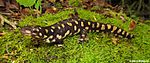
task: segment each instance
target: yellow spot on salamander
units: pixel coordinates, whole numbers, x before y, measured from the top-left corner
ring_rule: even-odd
[[[118,34],[115,34],[115,36],[118,36]]]
[[[50,41],[48,37],[46,40],[47,43],[50,43]]]
[[[40,26],[39,29],[42,29]]]
[[[80,31],[80,29],[78,29],[77,33],[81,32]]]
[[[35,38],[40,38],[40,37],[36,35]]]
[[[91,25],[90,21],[89,23],[88,21],[88,25]]]
[[[133,36],[134,35],[131,35],[131,39]]]
[[[111,29],[111,25],[108,25],[107,23],[107,29]]]
[[[115,26],[113,26],[113,30],[111,31],[112,33],[118,28]]]
[[[99,32],[99,30],[96,30],[96,32]]]
[[[45,32],[48,33],[48,29],[45,29]]]
[[[76,34],[80,32],[80,29],[78,29],[78,31],[73,34]]]
[[[53,26],[50,27],[53,29],[55,29],[55,27]]]
[[[55,42],[56,40],[57,39],[53,39],[52,42]]]
[[[64,28],[66,26],[63,24],[60,25]]]
[[[77,24],[78,24],[78,21],[73,21]]]
[[[71,31],[69,35],[72,35]]]
[[[97,29],[100,25],[99,22],[98,24],[97,22]]]
[[[29,30],[25,30],[26,33],[29,34],[32,32]]]
[[[83,37],[85,37],[85,34],[80,35]]]
[[[121,29],[120,29],[116,32],[119,33],[121,32]]]
[[[47,38],[51,39],[53,38],[53,37],[52,35]]]
[[[102,25],[101,30],[105,30],[105,25]]]
[[[72,26],[72,23],[67,22],[67,25]]]
[[[121,38],[123,38],[123,36],[119,35],[117,35]]]
[[[68,34],[69,36],[70,30],[67,30],[67,31],[63,37],[64,39]]]
[[[51,29],[50,28],[51,32],[55,32],[53,31],[55,30]]]
[[[42,33],[39,33],[39,36],[42,36]]]
[[[59,39],[63,38],[62,37],[62,36],[58,34],[55,36]]]
[[[95,28],[94,22],[92,25],[92,28]]]
[[[92,32],[92,30],[89,30],[89,32]]]
[[[86,30],[90,29],[88,28],[90,27],[85,27]]]
[[[125,33],[125,31],[123,31],[122,34],[123,36]]]
[[[74,30],[76,31],[77,30],[77,26],[74,26]]]
[[[63,45],[61,44],[57,44],[58,47],[63,47]]]
[[[58,28],[59,29],[61,29],[59,25]]]
[[[44,35],[44,38],[47,38],[47,35]]]
[[[32,35],[38,35],[36,33],[32,33]]]
[[[39,32],[39,29],[34,29],[38,32]]]
[[[81,21],[81,26],[84,27],[84,23],[82,22]]]
[[[126,33],[126,38],[129,34],[130,33]]]

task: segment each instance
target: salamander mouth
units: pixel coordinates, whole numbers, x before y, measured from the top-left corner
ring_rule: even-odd
[[[21,28],[21,30],[20,30],[23,35],[26,35],[31,36],[32,31],[32,27],[23,27],[25,28]]]

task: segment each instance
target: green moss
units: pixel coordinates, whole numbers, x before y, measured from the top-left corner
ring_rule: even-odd
[[[80,0],[69,0],[69,5],[75,7],[79,6],[80,2]]]
[[[150,25],[139,23],[138,25],[137,23],[135,30],[130,33],[133,33],[135,36],[135,38],[131,40],[129,40],[122,38],[119,40],[120,44],[116,45],[115,45],[112,43],[110,35],[102,33],[89,33],[88,36],[90,38],[89,41],[86,42],[82,44],[78,44],[78,39],[79,35],[76,35],[71,37],[67,37],[64,41],[64,48],[57,47],[53,46],[46,45],[44,44],[39,47],[35,47],[30,39],[32,37],[24,36],[22,35],[19,30],[20,28],[16,29],[18,30],[10,31],[5,31],[7,32],[5,36],[0,37],[0,46],[1,44],[0,51],[0,61],[3,62],[17,62],[15,63],[21,62],[42,63],[48,62],[51,63],[78,63],[76,62],[85,63],[100,63],[98,62],[106,63],[110,62],[117,63],[129,62],[131,60],[141,60],[150,61],[150,35]],[[56,14],[46,14],[40,17],[36,18],[34,18],[31,16],[26,17],[24,20],[19,23],[19,27],[29,26],[30,25],[37,26],[35,25],[44,26],[48,26],[58,22],[59,21],[66,19],[70,17],[69,14],[73,13],[73,10],[64,10],[66,11],[61,11]],[[81,18],[94,21],[96,22],[107,23],[117,26],[124,29],[129,32],[128,29],[129,22],[130,18],[129,17],[125,23],[124,24],[121,20],[113,18],[108,18],[100,14],[81,9],[77,9],[78,12],[80,17]],[[11,54],[7,57],[9,58],[4,58],[5,54]]]

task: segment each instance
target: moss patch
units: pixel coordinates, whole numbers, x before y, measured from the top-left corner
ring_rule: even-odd
[[[129,40],[122,38],[119,40],[120,44],[116,45],[113,44],[111,40],[110,35],[102,33],[89,33],[88,36],[90,38],[88,42],[83,44],[78,44],[78,35],[73,36],[71,37],[67,37],[64,41],[64,48],[57,47],[53,46],[43,45],[39,47],[34,47],[30,39],[32,37],[24,36],[22,35],[19,30],[20,28],[28,25],[37,26],[35,25],[44,26],[48,26],[58,22],[59,21],[66,19],[70,17],[69,14],[73,13],[73,10],[63,10],[65,11],[61,11],[54,15],[52,14],[46,14],[40,17],[36,18],[34,18],[31,16],[26,17],[24,20],[19,23],[19,28],[15,30],[11,31],[7,31],[6,29],[7,34],[4,36],[0,37],[0,46],[1,44],[0,51],[0,61],[3,62],[17,62],[15,63],[21,62],[42,63],[48,62],[57,63],[77,63],[75,62],[87,63],[112,62],[116,63],[129,62],[133,60],[140,60],[149,61],[150,63],[150,25],[140,23],[136,26],[135,30],[131,32],[131,33],[135,35],[135,38],[131,40]],[[95,21],[95,22],[108,23],[117,26],[129,32],[128,29],[130,19],[129,17],[125,23],[124,24],[121,20],[113,18],[108,18],[100,14],[81,9],[77,9],[77,10],[79,14],[80,18]]]

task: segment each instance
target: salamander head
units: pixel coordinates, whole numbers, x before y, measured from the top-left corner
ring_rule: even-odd
[[[39,27],[35,27],[27,26],[22,28],[20,29],[22,30],[20,30],[23,35],[33,36],[37,35],[37,34],[39,31]]]

